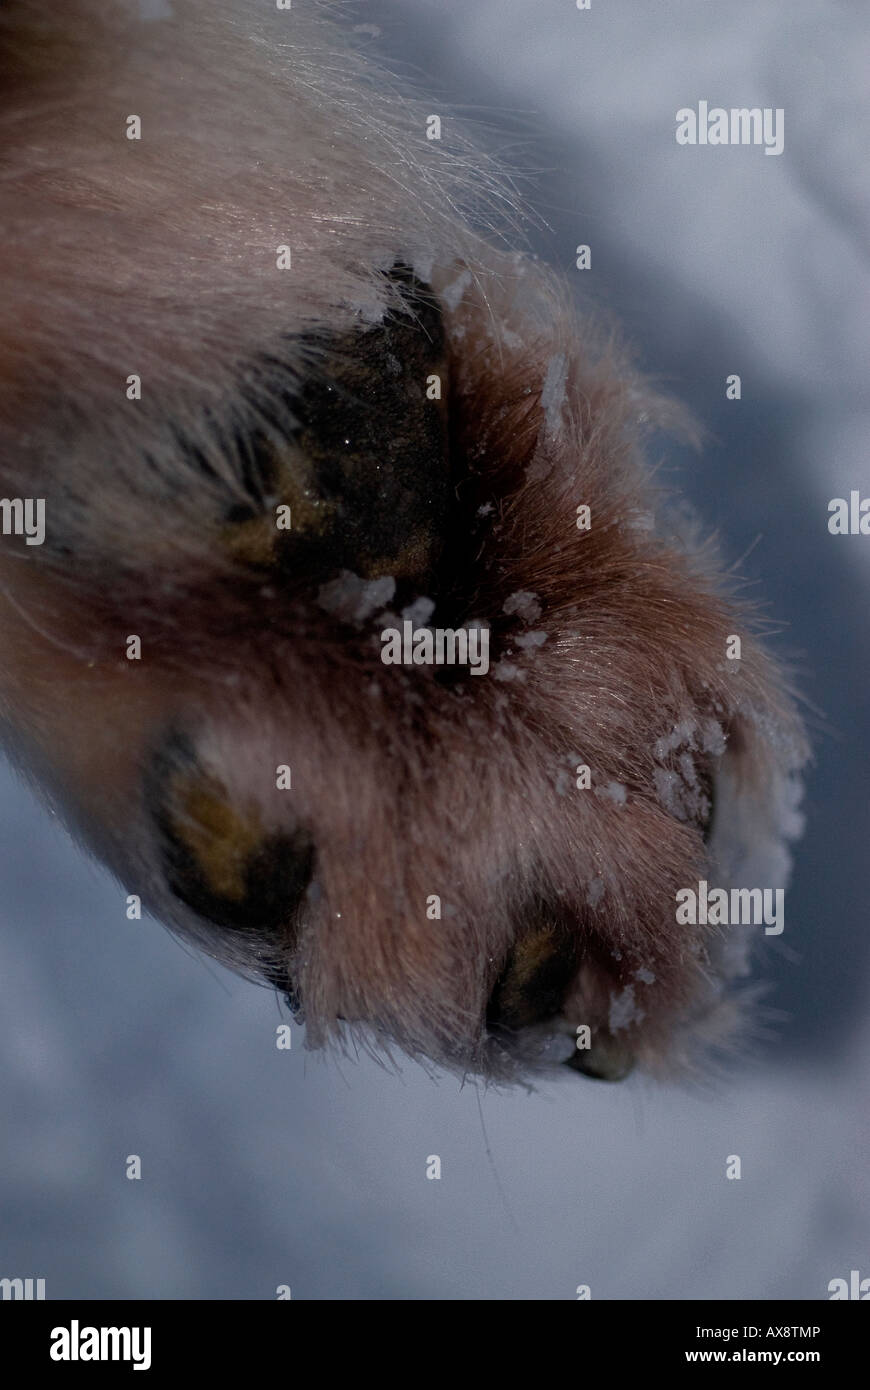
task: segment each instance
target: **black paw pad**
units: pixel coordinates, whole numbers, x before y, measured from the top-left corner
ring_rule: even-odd
[[[450,499],[446,398],[446,342],[440,314],[431,292],[407,267],[396,265],[388,278],[406,292],[401,308],[390,311],[381,323],[342,334],[312,333],[300,342],[311,362],[299,387],[284,400],[287,423],[238,444],[239,457],[251,480],[251,505],[235,505],[226,516],[221,541],[239,560],[274,569],[289,582],[321,581],[346,569],[366,579],[387,575],[423,586],[432,576],[442,551]]]
[[[578,969],[578,947],[575,935],[555,926],[545,926],[523,936],[514,945],[492,992],[487,1008],[487,1025],[490,1030],[516,1031],[525,1027],[548,1020],[559,1013],[566,993]]]
[[[232,803],[221,779],[201,766],[189,741],[173,737],[155,759],[148,780],[147,795],[158,830],[165,874],[172,892],[200,916],[228,930],[275,935],[285,949],[292,944],[298,913],[313,872],[315,853],[311,837],[302,826],[285,832],[265,831],[256,810]]]

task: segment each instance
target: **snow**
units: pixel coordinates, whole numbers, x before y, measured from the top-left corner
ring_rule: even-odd
[[[397,589],[393,576],[385,576],[370,580],[365,580],[350,571],[342,571],[339,577],[321,586],[318,591],[317,601],[321,608],[335,618],[357,625],[361,625],[391,601]]]
[[[624,1029],[633,1023],[641,1022],[645,1015],[644,1011],[639,1008],[636,1000],[633,985],[627,985],[623,990],[611,997],[608,1019],[608,1025],[611,1031],[615,1033]]]
[[[568,362],[565,353],[557,353],[549,361],[541,394],[541,405],[545,413],[547,429],[551,435],[557,434],[561,428],[562,412],[566,393]]]
[[[422,628],[426,626],[435,609],[435,601],[425,597],[419,597],[402,610],[402,619],[413,623],[416,628]]]
[[[591,880],[587,886],[587,902],[590,908],[596,908],[600,903],[604,895],[605,889],[604,881],[602,877],[598,876]]]
[[[541,616],[542,608],[536,594],[528,591],[517,591],[506,599],[503,605],[503,611],[506,615],[519,617],[524,623],[530,624],[536,621]]]
[[[442,298],[450,311],[455,311],[465,292],[472,283],[472,277],[470,271],[464,270],[451,284],[446,287],[442,293]]]
[[[604,799],[609,800],[616,805],[622,806],[626,804],[627,800],[627,791],[625,786],[621,783],[617,781],[611,781],[606,784],[596,789],[596,795]]]
[[[492,672],[496,680],[503,682],[523,682],[527,679],[525,672],[515,664],[508,661],[503,658],[492,666]]]

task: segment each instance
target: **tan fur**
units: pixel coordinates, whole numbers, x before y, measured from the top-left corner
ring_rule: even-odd
[[[241,971],[293,985],[315,1046],[353,1026],[446,1066],[511,1076],[550,1055],[548,1039],[588,1023],[603,1050],[657,1070],[686,1061],[710,1017],[727,1015],[722,984],[739,968],[720,932],[676,926],[673,895],[703,877],[741,883],[741,854],[795,834],[783,797],[807,753],[794,707],[746,612],[720,592],[714,556],[685,533],[646,476],[644,438],[670,415],[604,333],[576,314],[556,276],[480,238],[507,192],[461,138],[426,146],[424,112],[348,51],[346,10],[263,15],[264,6],[175,3],[173,20],[142,24],[131,6],[77,2],[58,11],[17,0],[0,10],[2,188],[0,482],[3,495],[46,496],[50,534],[43,551],[3,537],[0,557],[1,705],[8,744],[112,869],[171,926]],[[431,596],[451,620],[489,622],[493,668],[488,677],[443,684],[429,667],[385,667],[380,658],[384,613],[346,622],[277,570],[264,518],[228,526],[226,504],[251,500],[235,442],[282,416],[284,395],[318,369],[317,331],[350,336],[424,307],[384,273],[398,262],[412,266],[442,309],[453,510]],[[256,847],[305,829],[317,862],[305,900],[276,928],[219,926],[178,898],[161,857],[148,779],[167,737],[180,731],[195,755],[183,776],[172,770],[156,793],[191,856],[175,872],[234,898],[261,870]],[[547,940],[577,965],[557,1013],[514,1038],[486,1026],[487,1003],[515,948],[516,989],[545,967]],[[279,438],[286,497],[317,532],[306,458]],[[366,574],[424,572],[426,548],[415,533],[391,570],[368,556]],[[701,773],[716,775],[718,813],[710,846],[703,844]],[[611,1010],[629,997],[633,1015],[614,1037]],[[143,141],[125,140],[124,119],[142,115]],[[661,793],[664,783],[682,787],[683,818]],[[125,399],[127,374],[142,375],[143,401]],[[142,636],[142,662],[124,658],[128,634]],[[742,634],[742,661],[726,660],[726,637]],[[292,246],[293,270],[276,270],[276,247]],[[592,768],[592,789],[575,788],[576,764]],[[292,766],[292,791],[276,788],[276,768]],[[577,505],[591,506],[591,531],[576,528]],[[426,916],[432,894],[441,898],[441,919]]]

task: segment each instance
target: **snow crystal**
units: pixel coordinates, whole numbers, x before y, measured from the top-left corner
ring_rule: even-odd
[[[402,618],[413,623],[416,627],[421,628],[426,626],[436,606],[434,601],[426,597],[418,597],[415,601],[402,610]]]
[[[562,412],[565,396],[568,363],[565,353],[557,353],[550,360],[541,394],[541,406],[545,412],[548,431],[553,435],[559,431],[562,421]]]
[[[390,609],[385,609],[375,615],[373,621],[377,627],[383,630],[387,628],[397,628],[401,625],[401,620],[400,616]]]
[[[702,751],[714,756],[720,756],[725,752],[726,738],[721,725],[715,718],[706,717],[701,719],[687,718],[677,723],[670,734],[659,739],[654,746],[654,752],[657,759],[663,760],[670,753],[681,747],[694,751]]]
[[[714,756],[721,756],[725,751],[727,741],[723,728],[715,718],[710,717],[701,720],[700,726],[702,750]]]
[[[337,578],[321,586],[317,598],[318,605],[335,618],[358,625],[362,624],[378,610],[383,608],[394,596],[396,588],[393,576],[385,576],[369,581],[363,579],[350,571],[343,570]]]
[[[677,773],[663,768],[655,768],[654,773],[654,782],[657,799],[664,810],[678,819],[682,820],[685,816],[685,806],[682,780]]]
[[[559,769],[556,776],[555,787],[557,795],[564,796],[571,788],[573,784],[573,779],[565,770]]]
[[[680,756],[678,763],[680,772],[686,782],[690,786],[695,786],[697,783],[697,773],[695,764],[690,753],[685,753]]]
[[[690,717],[677,723],[670,734],[657,740],[653,750],[656,758],[660,760],[666,758],[669,753],[684,745],[692,746],[697,726],[695,720]]]
[[[424,282],[429,282],[432,277],[434,266],[434,258],[431,252],[417,252],[412,258],[412,263],[415,274],[417,278]]]
[[[634,995],[634,985],[629,985],[620,993],[611,997],[608,1024],[611,1032],[616,1032],[627,1027],[631,1024],[640,1022],[645,1017],[645,1013],[637,1007]]]
[[[627,792],[625,787],[622,783],[615,781],[611,781],[597,790],[596,795],[600,797],[608,799],[618,805],[624,805],[627,800]]]
[[[537,595],[529,591],[517,591],[506,599],[503,606],[503,612],[509,616],[518,616],[525,624],[530,624],[536,621],[541,616],[542,608]]]
[[[517,646],[521,648],[535,648],[540,647],[547,641],[547,633],[540,631],[533,631],[516,637],[515,640]]]
[[[525,673],[517,666],[502,659],[492,668],[495,678],[500,681],[525,681],[526,677]]]
[[[465,269],[452,284],[445,288],[441,296],[449,311],[455,311],[472,280],[471,272]]]
[[[599,876],[590,881],[587,887],[587,902],[589,906],[593,908],[597,907],[604,895],[605,887],[603,879]]]

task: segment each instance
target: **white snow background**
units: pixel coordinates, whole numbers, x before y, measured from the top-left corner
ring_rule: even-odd
[[[535,236],[538,253],[571,269],[576,244],[591,243],[593,263],[582,288],[620,316],[644,366],[691,406],[713,437],[701,457],[672,449],[666,475],[689,494],[743,571],[782,625],[775,646],[797,662],[812,715],[817,762],[808,782],[806,837],[799,847],[783,937],[766,943],[760,972],[783,1019],[754,1061],[707,1089],[659,1088],[636,1078],[612,1089],[570,1074],[535,1093],[482,1094],[405,1064],[399,1077],[365,1059],[338,1064],[304,1052],[297,1028],[291,1053],[276,1051],[277,999],[187,955],[155,922],[127,922],[122,892],[83,857],[7,772],[0,789],[0,1276],[45,1277],[48,1297],[271,1298],[286,1283],[296,1299],[572,1299],[581,1283],[597,1298],[826,1298],[828,1281],[855,1268],[870,1276],[867,811],[869,539],[828,536],[827,501],[856,487],[868,495],[868,212],[870,22],[865,4],[806,0],[595,0],[587,13],[568,0],[357,0],[347,22],[376,25],[371,47],[422,73],[440,112],[450,99],[495,129],[505,148],[535,168],[534,206],[550,227]],[[785,150],[775,158],[756,148],[680,148],[674,140],[675,111],[698,103],[785,108]],[[724,378],[742,375],[743,401],[725,402]],[[142,1156],[143,1180],[126,1180],[125,1157]],[[427,1155],[441,1155],[442,1180],[425,1179]],[[729,1154],[742,1157],[742,1180],[725,1180]]]

